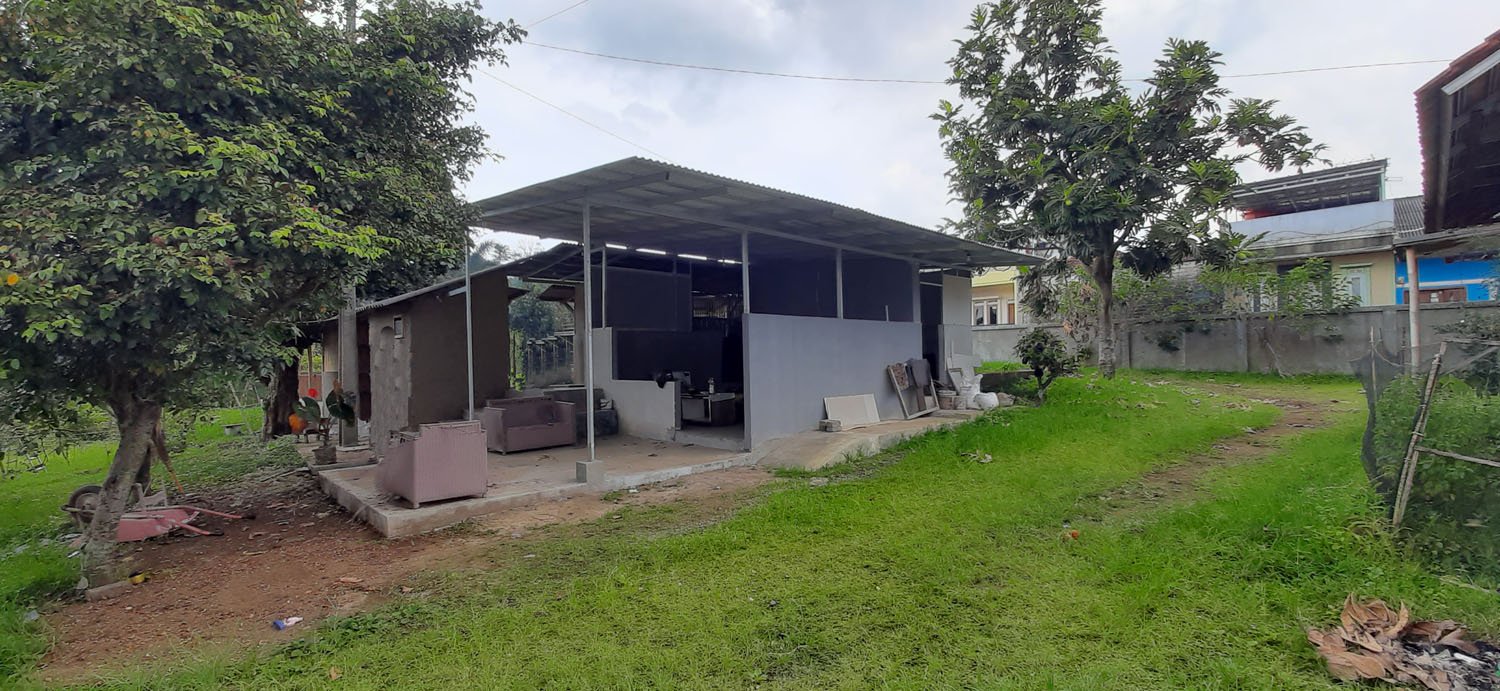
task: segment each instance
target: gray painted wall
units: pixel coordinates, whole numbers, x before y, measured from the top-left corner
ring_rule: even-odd
[[[1211,319],[1204,322],[1143,322],[1122,327],[1120,342],[1120,363],[1126,367],[1206,371],[1240,371],[1273,373],[1279,370],[1287,374],[1322,373],[1351,374],[1350,362],[1367,352],[1371,329],[1391,353],[1400,353],[1408,341],[1408,317],[1405,305],[1360,308],[1344,314],[1318,319],[1315,328],[1304,330],[1260,316],[1241,321],[1230,318]],[[1421,306],[1423,357],[1442,339],[1437,328],[1476,314],[1500,315],[1500,303],[1492,302],[1430,304]],[[1030,326],[974,327],[974,353],[980,360],[1015,360],[1014,345]],[[1048,329],[1063,333],[1056,325],[1043,325]]]
[[[816,428],[825,413],[822,398],[841,395],[874,394],[882,419],[902,419],[901,407],[885,373],[885,365],[921,356],[921,325],[917,323],[827,319],[779,315],[753,314],[745,316],[747,436],[751,446]],[[906,295],[912,294],[910,283],[904,285]]]

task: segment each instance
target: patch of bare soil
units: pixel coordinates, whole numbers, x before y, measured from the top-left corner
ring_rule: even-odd
[[[55,641],[41,666],[41,677],[48,682],[78,681],[126,663],[182,658],[187,649],[226,649],[289,641],[327,616],[352,614],[373,607],[400,592],[403,582],[419,574],[482,565],[488,547],[499,541],[528,539],[528,533],[547,526],[590,521],[618,513],[624,506],[645,506],[680,501],[701,505],[706,516],[728,513],[743,491],[772,479],[765,470],[738,467],[609,495],[607,502],[598,494],[576,496],[494,514],[467,526],[407,539],[387,540],[347,514],[318,490],[315,481],[303,471],[254,482],[227,493],[194,497],[191,502],[212,508],[256,515],[243,520],[203,519],[198,526],[225,534],[211,537],[168,536],[130,547],[129,568],[146,573],[150,580],[109,601],[65,603],[45,616]],[[296,616],[304,621],[279,631],[272,621]]]
[[[1242,407],[1247,404],[1227,399],[1226,395],[1249,398],[1253,402],[1275,405],[1284,412],[1275,423],[1263,429],[1246,429],[1244,433],[1219,441],[1207,452],[1193,455],[1169,467],[1149,473],[1132,482],[1120,486],[1096,497],[1103,507],[1094,517],[1098,522],[1108,518],[1116,519],[1155,509],[1161,505],[1191,500],[1200,490],[1200,480],[1209,470],[1262,460],[1274,453],[1280,440],[1325,425],[1329,412],[1342,401],[1314,401],[1267,398],[1255,398],[1255,391],[1235,386],[1202,384],[1195,387],[1176,387],[1192,396],[1196,406]],[[1171,385],[1161,381],[1160,386]]]

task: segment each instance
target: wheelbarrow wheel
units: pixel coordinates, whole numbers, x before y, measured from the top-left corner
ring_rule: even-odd
[[[80,486],[71,494],[65,507],[80,529],[85,529],[91,523],[99,504],[102,491],[102,486],[94,484]]]

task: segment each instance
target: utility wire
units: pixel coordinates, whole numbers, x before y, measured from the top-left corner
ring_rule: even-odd
[[[591,1],[589,0],[579,0],[579,1],[558,10],[541,18],[531,22],[524,27],[528,29],[531,29],[549,20],[572,10]]]
[[[658,159],[670,162],[670,158],[643,145],[633,141],[524,89],[483,69],[476,69],[476,71],[534,100],[560,112],[588,126],[621,142],[645,152]]]
[[[530,41],[524,44],[552,50],[612,60],[672,68],[793,79],[840,82],[936,85],[947,84],[942,80],[931,80],[835,76],[779,72],[683,63],[609,54]],[[1221,75],[1221,78],[1244,78],[1400,66],[1446,63],[1450,60],[1414,60],[1296,69],[1253,73]],[[1124,81],[1145,82],[1147,78],[1128,78]]]
[[[809,80],[845,82],[919,84],[945,84],[945,81],[847,77],[787,73],[689,64],[614,55],[553,45],[531,41],[524,44],[553,50],[620,61],[675,68],[750,75]]]

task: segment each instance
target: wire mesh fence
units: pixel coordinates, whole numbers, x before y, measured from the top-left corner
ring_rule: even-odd
[[[1500,396],[1500,341],[1450,337],[1412,352],[1390,353],[1373,337],[1367,354],[1352,364],[1365,389],[1369,409],[1362,452],[1366,472],[1390,509],[1391,521],[1405,540],[1423,554],[1453,570],[1500,578]]]

